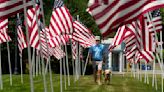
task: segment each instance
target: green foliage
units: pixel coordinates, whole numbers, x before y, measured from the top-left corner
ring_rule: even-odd
[[[164,8],[161,8],[160,11],[161,11],[162,21],[164,25]]]

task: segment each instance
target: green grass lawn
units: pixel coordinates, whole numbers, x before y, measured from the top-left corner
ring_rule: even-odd
[[[100,85],[100,86],[93,82],[92,76],[90,75],[88,75],[84,77],[81,77],[79,81],[75,82],[74,83],[72,75],[71,77],[71,86],[67,88],[64,92],[161,92],[161,88],[160,83],[161,79],[159,77],[158,82],[158,91],[155,90],[155,88],[152,88],[151,83],[151,78],[149,78],[150,80],[150,85],[145,84],[142,82],[138,81],[138,80],[133,78],[129,75],[125,75],[125,77],[124,77],[120,75],[112,75],[112,77],[110,85]],[[14,75],[13,78],[13,86],[8,85],[10,84],[9,79],[9,75],[3,75],[3,79],[4,89],[2,90],[0,90],[0,92],[30,92],[29,76],[28,75],[24,75],[24,84],[22,85],[20,81],[20,75]],[[43,81],[41,76],[34,78],[34,82],[35,92],[44,92],[43,85]],[[60,87],[59,75],[53,75],[54,92],[60,92]],[[48,91],[46,92],[51,92],[50,89],[50,82],[48,76],[47,77],[47,83]],[[64,88],[64,82],[63,84],[63,90]]]

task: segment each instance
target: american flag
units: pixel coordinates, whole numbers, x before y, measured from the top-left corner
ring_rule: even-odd
[[[51,57],[52,53],[52,48],[50,48],[48,37],[49,35],[48,36],[48,31],[49,31],[47,27],[45,28],[44,29],[42,25],[41,28],[42,26],[42,30],[40,32],[40,40],[42,41],[40,41],[42,48],[42,49],[37,50],[42,53],[43,57],[43,58],[48,59],[50,55]],[[41,22],[41,24],[42,24],[42,23]]]
[[[50,37],[49,32],[49,31],[48,27],[44,28],[43,27],[42,25],[41,28],[42,26],[42,31],[40,32],[40,36],[42,48],[42,49],[37,51],[42,52],[44,58],[47,59],[48,59],[49,56],[53,56],[58,59],[59,59],[65,56],[65,54],[59,46],[53,47],[50,46],[49,38]],[[46,38],[45,36],[46,33]]]
[[[18,15],[17,22],[17,28],[16,26],[17,30],[17,36],[18,34],[17,38],[18,42],[18,46],[20,53],[19,55],[22,56],[22,50],[25,48],[27,48],[27,45],[24,34],[22,30],[22,25],[21,20]]]
[[[0,19],[0,43],[11,41],[11,39],[9,35],[7,34],[8,28],[8,19]]]
[[[103,3],[104,0],[89,0],[88,7],[87,11],[93,16],[103,36],[106,37],[112,32],[114,31],[121,25],[129,23],[135,20],[141,15],[146,12],[162,7],[164,7],[164,1],[162,0],[108,0],[108,3],[106,4]]]
[[[127,59],[128,60],[133,59],[137,50],[137,49],[136,45],[132,45],[134,46],[128,51],[127,50],[125,54]]]
[[[74,40],[72,40],[72,48],[71,46],[72,50],[72,58],[75,60],[77,56],[77,48],[78,50],[77,42]]]
[[[123,41],[124,36],[126,32],[125,25],[124,25],[120,27],[119,27],[115,35],[111,44],[108,49],[109,49],[110,52],[113,48],[114,48],[122,43]]]
[[[58,60],[64,57],[65,56],[65,52],[60,48],[62,47],[55,47],[53,52],[53,56],[57,58]]]
[[[72,33],[72,17],[70,13],[69,12],[69,11],[64,4],[65,3],[61,0],[55,0],[54,2],[54,6],[52,14],[50,21],[49,29],[50,31],[50,35],[53,36],[59,35],[62,34],[68,34]]]
[[[134,43],[136,46],[137,50],[136,53],[138,50],[140,55],[136,55],[139,56],[138,59],[139,61],[141,56],[146,62],[150,62],[153,61],[154,57],[153,52],[154,52],[153,47],[153,40],[152,42],[153,36],[150,35],[150,31],[147,29],[146,20],[145,21],[144,16],[141,17],[137,20],[132,22],[131,24],[127,24],[127,29],[134,33],[135,38],[136,42]]]
[[[151,12],[152,18],[151,22],[152,20],[152,23],[151,23],[148,21],[147,20],[148,27],[151,33],[153,30],[153,25],[154,25],[157,32],[161,31],[162,29],[162,18],[160,12],[160,10],[158,9],[156,10],[155,10]]]
[[[31,47],[33,47],[37,49],[40,49],[39,37],[38,28],[39,30],[38,26],[39,27],[40,17],[40,9],[39,5],[36,5],[36,11],[35,13],[35,8],[31,8],[27,10],[27,22],[29,30],[29,34],[30,42]],[[38,25],[37,24],[36,17],[38,17]]]
[[[23,0],[0,0],[0,18],[7,18],[13,15],[19,13],[17,12],[23,11],[23,5],[24,7],[23,2]],[[34,3],[30,0],[26,0],[26,7],[34,5],[32,4]]]
[[[146,25],[144,25],[144,20],[145,19],[141,18],[136,21],[134,21],[130,24],[126,24],[125,26],[121,26],[118,30],[114,38],[114,40],[112,44],[113,48],[114,47],[120,44],[124,41],[126,45],[125,48],[126,58],[129,60],[134,59],[136,63],[137,62],[140,61],[141,57],[148,62],[152,61],[154,59],[153,56],[151,48],[152,49],[151,39],[150,39],[151,37],[148,30],[145,30],[146,26],[145,28]],[[111,46],[110,48],[112,48]]]
[[[50,46],[53,47],[59,46],[62,45],[66,45],[66,44],[69,40],[70,39],[70,35],[64,34],[62,35],[57,35],[54,37],[50,36],[49,38]]]
[[[148,63],[148,62],[152,62],[155,58],[153,52],[151,51],[144,51],[143,49],[140,53],[142,58]]]
[[[79,42],[80,45],[84,47],[84,48],[89,47],[95,44],[95,40],[94,37],[89,29],[84,26],[84,25],[77,21],[74,21],[73,24],[74,31],[72,35],[74,36],[71,38],[77,42]]]

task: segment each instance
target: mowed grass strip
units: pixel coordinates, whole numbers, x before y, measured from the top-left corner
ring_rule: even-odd
[[[150,83],[149,85],[144,83],[142,80],[142,82],[136,79],[135,79],[129,75],[125,75],[124,77],[121,75],[112,75],[111,81],[109,85],[104,84],[100,85],[97,85],[93,80],[93,76],[91,75],[87,75],[83,77],[82,75],[80,78],[80,80],[75,82],[73,76],[71,76],[71,86],[67,87],[66,91],[64,88],[64,82],[63,84],[63,92],[157,92],[161,92],[161,86],[160,81],[161,83],[161,79],[162,78],[158,77],[158,90],[156,91],[155,88],[152,87],[151,84],[152,79],[150,75],[149,78]],[[10,86],[9,77],[9,75],[3,75],[3,83],[4,89],[2,90],[0,90],[0,92],[30,92],[30,86],[29,79],[29,75],[24,75],[24,84],[21,84],[21,82],[20,75],[13,75],[13,86]],[[34,78],[34,91],[37,92],[44,92],[43,80],[42,76],[39,76]],[[59,75],[53,74],[53,84],[54,92],[60,92],[60,80]],[[47,85],[47,92],[51,92],[50,87],[50,83],[49,76],[47,76],[47,81],[46,79]],[[141,79],[144,80],[144,79],[145,78]],[[64,81],[64,77],[63,80]]]
[[[148,77],[150,77],[149,80],[149,84],[145,84],[143,81],[144,81],[144,78],[142,78],[142,82],[137,79],[136,79],[132,77],[130,76],[132,75],[125,75],[124,77],[121,75],[112,75],[111,82],[109,85],[104,84],[100,85],[96,85],[98,84],[94,83],[93,78],[92,76],[88,76],[82,77],[81,78],[78,82],[74,83],[74,86],[69,87],[69,89],[65,92],[161,92],[161,80],[159,76],[158,79],[158,90],[156,91],[154,87],[151,86],[152,80],[151,76]]]

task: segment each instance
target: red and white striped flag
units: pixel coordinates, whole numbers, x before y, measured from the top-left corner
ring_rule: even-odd
[[[54,2],[54,6],[52,14],[50,21],[50,23],[49,28],[51,36],[54,36],[64,34],[68,34],[72,33],[72,17],[70,13],[69,12],[69,11],[64,4],[65,3],[61,0],[55,0]]]
[[[50,36],[49,38],[50,46],[53,47],[64,45],[67,45],[65,44],[69,41],[70,37],[69,35],[65,34],[63,35],[57,35],[54,37]]]
[[[121,25],[123,25],[131,22],[135,20],[141,15],[144,13],[145,13],[154,9],[161,8],[159,7],[164,7],[164,1],[162,0],[105,0],[105,5],[104,2],[103,4],[104,0],[89,0],[88,6],[89,8],[87,10],[94,18],[97,24],[100,29],[101,32],[104,37],[107,37],[111,32],[116,31],[117,28]]]
[[[31,8],[27,10],[27,22],[29,30],[29,38],[31,39],[29,39],[31,47],[33,47],[37,49],[40,49],[39,36],[38,31],[39,27],[38,29],[40,21],[39,18],[40,20],[40,9],[39,5],[36,5],[36,11],[35,13],[35,8]],[[38,26],[37,24],[36,17],[38,17]]]
[[[150,32],[153,32],[153,24],[155,28],[155,29],[157,32],[161,31],[163,27],[162,26],[162,18],[160,12],[160,10],[158,9],[151,12],[152,19],[149,21],[149,20],[145,15],[145,18],[147,21],[148,28]],[[151,22],[150,23],[150,21],[151,21]]]
[[[7,18],[13,15],[19,13],[17,12],[23,11],[23,6],[24,8],[23,1],[24,0],[0,0],[0,19],[3,18]],[[26,7],[34,5],[32,4],[34,3],[30,0],[26,0]]]
[[[18,34],[17,38],[18,42],[18,46],[20,53],[19,55],[22,56],[22,50],[25,48],[27,48],[27,45],[24,34],[22,30],[22,28],[21,19],[19,17],[17,20],[17,36]]]
[[[7,34],[8,28],[8,19],[0,19],[0,43],[11,41],[11,39],[9,35]]]
[[[49,37],[50,37],[49,33],[49,29],[46,27],[47,28],[42,28],[42,31],[40,32],[40,36],[42,48],[41,50],[38,50],[43,53],[43,57],[46,59],[48,59],[49,56],[53,56],[58,59],[62,58],[66,55],[65,54],[62,49],[58,46],[54,48],[50,46]]]
[[[53,51],[53,56],[57,58],[58,59],[60,59],[64,57],[65,56],[65,52],[60,48],[62,47],[55,47]]]
[[[92,35],[90,30],[77,21],[74,21],[73,24],[74,31],[72,35],[74,36],[71,38],[77,42],[79,42],[80,45],[84,47],[84,48],[89,47],[95,44],[96,43],[93,35]]]
[[[140,59],[141,58],[145,60],[146,62],[150,62],[153,61],[154,57],[153,52],[155,51],[154,46],[155,41],[153,42],[154,37],[150,34],[152,34],[148,28],[147,21],[144,16],[143,16],[138,19],[138,20],[126,25],[128,30],[131,30],[134,34],[136,42],[132,44],[135,44],[137,48],[138,53],[139,54],[135,55],[140,57],[136,58],[137,63]]]
[[[119,27],[117,31],[115,36],[114,37],[112,42],[108,49],[110,50],[108,51],[110,51],[116,47],[116,46],[120,45],[123,41],[124,36],[126,33],[126,31],[125,26],[120,26],[122,27]]]
[[[72,58],[75,60],[77,56],[77,48],[78,50],[77,42],[74,40],[72,40]]]

